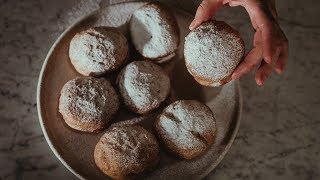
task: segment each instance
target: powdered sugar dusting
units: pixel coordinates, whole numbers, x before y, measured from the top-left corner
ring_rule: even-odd
[[[206,139],[205,135],[210,134],[213,140],[216,129],[215,120],[213,114],[209,108],[203,104],[197,101],[191,100],[183,100],[181,101],[177,101],[168,106],[160,116],[158,124],[160,128],[159,129],[166,140],[170,141],[178,147],[182,149],[187,150],[195,148],[204,149],[207,147],[207,144],[211,144],[212,140]]]
[[[64,80],[73,78],[75,74],[71,68],[64,63],[60,63],[63,58],[65,63],[70,60],[66,57],[63,49],[57,48],[55,54],[60,56],[51,58],[48,63],[48,72],[44,74],[47,79],[41,88],[44,95],[42,105],[43,121],[47,131],[51,131],[52,136],[48,136],[56,149],[64,149],[58,152],[60,157],[68,157],[65,161],[72,169],[77,170],[78,175],[82,178],[95,179],[100,179],[109,178],[101,173],[94,163],[93,158],[93,150],[101,135],[96,135],[77,133],[64,126],[61,122],[56,110],[56,101],[60,94],[59,93],[63,84],[61,80],[57,74],[66,73]],[[234,129],[235,125],[239,124],[239,98],[238,85],[237,81],[233,81],[223,87],[219,99],[215,99],[213,105],[210,104],[217,120],[217,132],[214,144],[209,148],[208,152],[196,159],[185,161],[173,157],[164,152],[161,152],[162,156],[159,164],[152,173],[148,174],[146,179],[168,179],[173,178],[177,179],[187,177],[190,179],[200,179],[217,165],[231,146],[238,128]],[[70,15],[62,14],[61,19],[62,27],[61,31],[68,27],[84,14],[93,12],[91,2],[100,0],[82,0],[82,8],[76,8]],[[193,17],[189,14],[183,12],[178,9],[174,12],[179,24],[181,35],[181,39],[187,35],[188,31],[188,27]],[[112,11],[113,14],[108,14],[109,18],[120,17],[119,9],[129,12],[139,3],[124,3],[126,4],[113,5],[107,8],[111,10],[115,7],[119,8],[115,11]],[[178,61],[183,61],[183,48],[181,46],[176,57]],[[114,23],[106,17],[105,22],[113,24],[118,24],[116,18]],[[204,91],[207,97],[211,97],[209,91]],[[109,12],[100,9],[104,12],[99,17]],[[182,91],[177,91],[178,97]],[[61,40],[60,45],[66,43]],[[68,72],[73,72],[71,77]],[[98,26],[95,21],[94,26]],[[72,29],[77,31],[77,28]],[[175,71],[174,73],[180,73]]]
[[[128,46],[126,38],[123,35],[112,28],[102,27],[95,27],[79,33],[75,35],[75,37],[70,41],[69,55],[72,63],[78,72],[84,75],[101,75],[107,72],[109,72],[119,67],[123,63],[127,56],[128,52]]]
[[[159,153],[159,146],[156,139],[153,135],[143,128],[139,126],[125,126],[121,127],[117,126],[108,131],[102,136],[95,149],[95,160],[102,170],[106,168],[106,172],[115,172],[119,177],[124,176],[132,174],[130,173],[136,174],[140,173],[157,162]]]
[[[244,54],[244,50],[243,43],[238,33],[226,24],[222,22],[214,21],[210,21],[203,24],[196,29],[188,35],[185,39],[185,47],[184,52],[186,64],[191,74],[205,78],[211,80],[213,83],[213,85],[218,85],[217,82],[221,81],[232,73],[240,61]]]
[[[114,115],[118,108],[119,103],[118,98],[115,91],[111,85],[107,80],[88,77],[79,77],[69,81],[62,87],[59,105],[59,111],[63,116],[66,121],[76,121],[80,123],[83,122],[89,123],[89,122],[105,124],[112,119],[109,119]]]
[[[157,59],[157,63],[163,63],[167,62],[172,59],[172,58],[176,56],[176,53],[173,53],[167,56],[163,57]]]
[[[163,9],[164,8],[157,4],[147,4],[134,12],[131,18],[130,27],[130,31],[133,43],[138,51],[144,56],[148,58],[156,58],[160,57],[165,56],[172,53],[177,50],[179,41],[179,35],[175,30],[177,25],[172,22],[175,22],[174,17],[170,17],[170,13]]]
[[[165,117],[161,117],[161,126],[163,129],[165,134],[167,134],[169,139],[173,139],[174,143],[176,144],[178,148],[186,149],[193,148],[200,148],[202,149],[206,147],[206,145],[204,142],[200,141],[192,135],[190,131],[186,129],[182,126],[178,125],[175,121],[173,121],[170,119]]]
[[[134,61],[126,66],[122,71],[119,76],[119,85],[120,91],[123,97],[126,104],[134,110],[139,112],[144,113],[159,106],[166,98],[168,96],[170,88],[170,80],[168,76],[164,72],[161,67],[151,62],[147,61]]]
[[[127,30],[127,24],[133,12],[142,6],[146,4],[146,2],[137,2],[135,3],[130,3],[118,5],[108,6],[100,10],[100,15],[96,23],[102,26],[107,26],[112,27],[119,28],[122,30],[128,31]],[[124,28],[121,27],[125,26]]]

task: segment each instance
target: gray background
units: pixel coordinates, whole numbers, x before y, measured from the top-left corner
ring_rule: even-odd
[[[320,79],[319,75],[320,67],[320,20],[320,1],[312,1],[276,0],[280,19],[280,23],[289,40],[290,46],[290,57],[285,73],[280,76],[274,72],[264,87],[256,87],[252,74],[247,75],[241,79],[244,102],[244,110],[239,134],[229,152],[220,164],[206,179],[320,179],[320,107]],[[78,15],[72,9],[82,9],[75,0],[66,1],[62,0],[51,1],[39,0],[26,1],[22,0],[0,0],[0,179],[76,179],[55,157],[49,148],[42,134],[38,121],[36,106],[36,88],[39,72],[47,52],[55,40],[65,27],[86,11],[90,11],[89,6]],[[224,8],[217,14],[217,19],[225,20],[240,32],[246,43],[246,49],[250,50],[253,32],[247,15],[242,8]],[[185,1],[174,1],[193,13],[200,1]]]

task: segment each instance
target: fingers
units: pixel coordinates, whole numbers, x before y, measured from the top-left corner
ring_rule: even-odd
[[[276,20],[277,16],[274,0],[266,1],[248,0],[240,5],[244,6],[249,14],[252,23],[254,27],[257,31],[261,29],[261,37],[256,33],[254,38],[254,46],[256,43],[255,41],[259,41],[258,44],[261,43],[262,47],[262,55],[263,59],[264,59],[256,73],[256,83],[261,86],[265,83],[265,81],[271,73],[274,67],[277,73],[282,73],[286,64],[288,60],[288,42],[284,34]]]
[[[286,64],[287,64],[289,52],[288,54],[288,42],[289,41],[285,40],[282,47],[281,53],[275,67],[276,72],[280,74],[281,73],[283,72]]]
[[[190,30],[192,30],[199,26],[202,22],[209,20],[217,11],[222,5],[222,1],[220,0],[203,0],[201,4],[199,6],[196,12],[195,18],[191,23],[189,27]]]
[[[255,77],[256,83],[260,86],[264,85],[266,80],[270,75],[271,74],[274,67],[274,63],[271,64],[266,62],[267,61],[262,61],[262,62],[256,73]],[[278,50],[277,53],[279,56],[279,57],[275,63],[275,69],[278,73],[282,73],[287,62],[288,58],[288,42],[289,41],[285,40],[281,49]]]
[[[228,2],[228,5],[231,7],[240,6],[242,4],[241,1],[237,0],[232,0]]]
[[[256,73],[255,78],[257,85],[262,86],[264,85],[266,80],[270,75],[272,73],[273,65],[271,64],[265,63],[267,62],[263,61],[258,69]]]
[[[271,18],[270,15],[266,14],[264,9],[262,7],[263,5],[259,2],[261,1],[252,0],[251,1],[247,1],[246,0],[244,4],[242,4],[246,9],[249,14],[251,20],[256,29],[260,29],[261,31],[263,51],[263,57],[267,63],[271,64],[272,63],[277,60],[276,53],[276,48],[277,46],[276,41],[274,37],[276,37],[274,23]]]
[[[261,38],[262,34],[261,36],[261,30],[257,29],[257,30],[254,35],[253,44],[254,47],[261,46],[262,42],[261,43]]]
[[[263,85],[272,72],[273,68],[279,73],[283,72],[285,66],[288,60],[288,42],[277,21],[277,15],[275,7],[275,0],[203,0],[198,8],[194,19],[188,28],[192,30],[199,26],[201,23],[210,19],[222,5],[227,3],[231,6],[236,6],[241,5],[246,9],[250,17],[253,26],[256,31],[254,38],[254,48],[249,52],[245,58],[236,68],[231,77],[233,79],[237,79],[252,70],[260,64],[255,76],[256,83],[261,86]]]
[[[237,67],[233,73],[231,77],[233,80],[237,79],[246,74],[252,70],[261,62],[262,58],[262,51],[260,47],[256,47],[250,51],[245,58]]]
[[[261,62],[262,58],[261,36],[261,31],[258,29],[255,34],[254,37],[254,48],[247,54],[245,58],[237,67],[233,73],[231,77],[233,79],[237,79],[241,77],[242,75],[246,74],[250,71],[252,70]]]
[[[279,57],[282,50],[282,48],[280,47],[276,47],[275,50],[273,57],[273,58],[272,62],[266,62],[273,65],[275,65],[278,61]]]

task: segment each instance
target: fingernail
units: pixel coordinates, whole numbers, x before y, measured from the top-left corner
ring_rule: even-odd
[[[196,20],[195,22],[195,18],[191,23],[189,27],[190,30],[193,30],[195,26]]]
[[[278,74],[282,74],[284,69],[283,66],[284,65],[278,65],[275,69]]]
[[[283,72],[281,68],[278,67],[276,68],[275,69],[278,74],[282,74],[282,72]]]
[[[266,60],[268,64],[271,64],[273,61],[273,57],[269,56],[265,58],[267,59]]]
[[[263,86],[265,81],[265,77],[262,76],[260,79],[257,79],[257,83],[259,86]]]
[[[260,80],[258,80],[257,83],[259,86],[263,86],[263,82]]]

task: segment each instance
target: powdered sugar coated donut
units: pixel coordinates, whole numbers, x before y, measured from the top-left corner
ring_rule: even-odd
[[[106,73],[112,72],[120,67],[125,61],[128,55],[128,44],[126,39],[124,35],[123,35],[114,28],[108,27],[94,27],[76,34],[73,38],[70,43],[69,51],[69,55],[71,62],[77,71],[81,74],[87,76],[91,75],[94,76],[100,76]]]
[[[125,104],[133,111],[137,113],[142,114],[146,113],[160,106],[161,103],[167,98],[170,91],[170,80],[168,76],[161,67],[151,62],[147,61],[134,61],[126,66],[120,73],[118,77],[118,81],[120,93],[123,99]]]
[[[219,86],[224,84],[230,81],[230,77],[232,73],[236,67],[242,59],[245,51],[244,48],[244,43],[239,34],[239,33],[232,28],[224,22],[218,21],[209,21],[204,23],[194,30],[188,34],[185,40],[184,50],[185,62],[188,70],[193,77],[201,84],[207,86]]]
[[[205,105],[195,100],[179,100],[167,106],[159,117],[155,124],[156,130],[160,138],[164,144],[170,151],[179,156],[185,159],[191,159],[196,157],[204,153],[207,149],[213,142],[216,131],[216,122],[213,114],[211,110]]]
[[[140,126],[134,125],[136,126],[118,126],[111,129],[106,132],[100,139],[95,148],[94,155],[95,162],[101,171],[110,176],[117,179],[127,179],[131,178],[135,175],[140,174],[152,168],[158,163],[159,159],[159,146],[157,141],[153,134],[152,134],[145,129]]]
[[[59,111],[62,115],[65,121],[71,128],[82,131],[91,132],[95,132],[104,129],[109,123],[118,109],[119,103],[118,97],[114,89],[111,85],[110,82],[104,79],[99,79],[91,77],[78,77],[67,82],[62,88],[59,103]]]
[[[130,23],[130,32],[132,41],[135,47],[140,54],[147,58],[152,59],[156,61],[166,61],[174,56],[175,52],[178,48],[179,42],[179,31],[177,23],[175,18],[171,12],[164,7],[160,3],[156,3],[152,2],[154,3],[149,3],[143,6],[134,12],[131,18]]]

